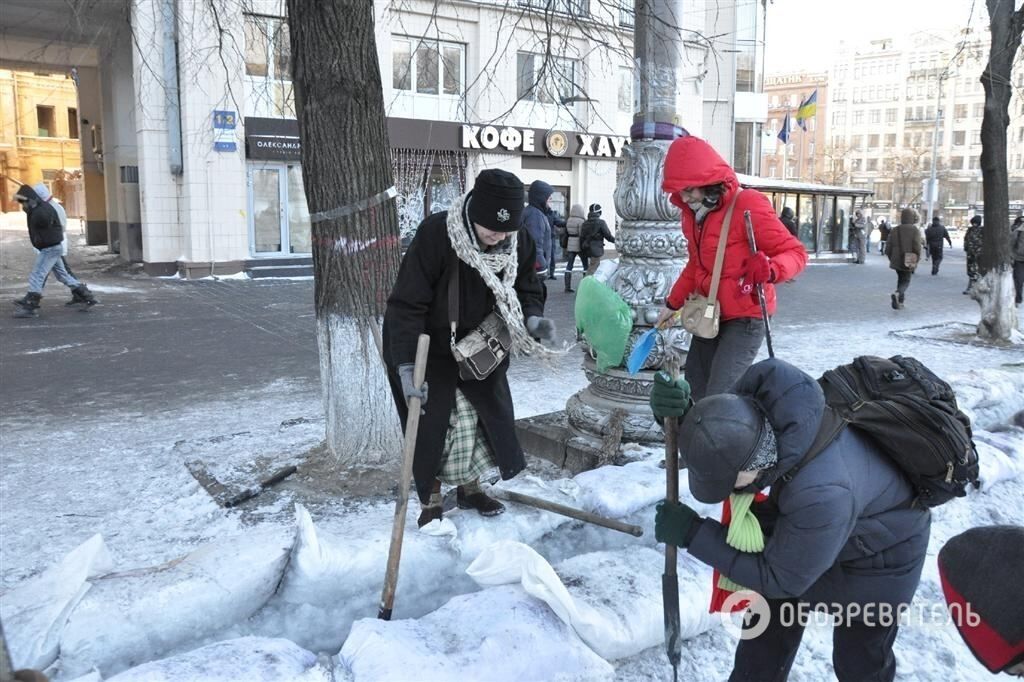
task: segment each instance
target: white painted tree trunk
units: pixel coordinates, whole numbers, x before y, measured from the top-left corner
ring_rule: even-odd
[[[329,314],[317,322],[317,330],[323,399],[326,427],[326,442],[340,464],[378,467],[400,460],[402,451],[402,433],[383,363],[370,328],[352,317]]]
[[[1011,269],[1002,268],[989,271],[973,287],[972,296],[981,305],[981,318],[977,328],[977,335],[983,339],[1000,342],[1010,342],[1020,337],[1020,332],[1016,331],[1018,321],[1015,302]]]

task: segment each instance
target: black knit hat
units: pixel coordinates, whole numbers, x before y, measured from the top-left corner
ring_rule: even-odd
[[[764,440],[768,438],[764,416],[750,398],[728,393],[712,395],[698,401],[685,417],[679,432],[680,451],[685,457],[691,494],[699,501],[712,504],[724,501],[733,492],[738,473],[749,469]]]
[[[594,203],[589,206],[588,213],[591,214],[596,214],[596,216],[600,216],[602,213],[602,208],[600,204]]]
[[[979,226],[982,224],[982,220],[981,216],[977,215],[976,215],[971,218],[970,223],[970,224],[975,226]]]
[[[524,186],[516,175],[499,169],[483,170],[477,177],[473,189],[468,198],[467,214],[471,222],[478,224],[490,230],[500,232],[514,232],[520,229],[524,207]]]
[[[940,551],[938,557],[940,581],[954,624],[974,655],[991,672],[998,672],[1024,661],[1024,583],[1019,576],[1024,563],[1024,527],[1004,525],[973,528],[950,539]]]

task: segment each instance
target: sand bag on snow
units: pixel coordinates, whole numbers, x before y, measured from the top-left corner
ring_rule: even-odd
[[[87,579],[112,570],[112,562],[101,535],[96,534],[66,555],[61,561],[38,576],[0,596],[0,614],[14,669],[27,668],[41,670],[51,664],[57,657],[61,632],[70,614],[91,587]]]
[[[428,682],[464,682],[468,680],[487,680],[491,682],[520,682],[524,680],[594,680],[611,679],[614,668],[596,654],[542,602],[526,594],[520,586],[507,585],[455,597],[439,609],[419,619],[392,621],[364,619],[355,622],[339,656],[342,663],[358,682],[417,680]]]
[[[1002,481],[1014,479],[1024,474],[1024,430],[1017,428],[1004,431],[992,432],[981,430],[974,430],[973,439],[978,450],[980,471],[979,477],[984,491]]]
[[[107,682],[180,682],[188,680],[202,680],[206,682],[329,682],[332,674],[317,664],[317,656],[286,639],[245,637],[215,643],[180,655],[144,664],[108,678]]]
[[[492,545],[471,564],[466,572],[482,586],[518,583],[530,594],[543,601],[595,651],[605,659],[613,660],[633,655],[664,641],[661,576],[665,557],[651,547],[632,547],[617,551],[597,552],[576,556],[560,563],[556,569],[531,548],[520,543],[503,541]],[[696,561],[683,561],[678,566],[680,590],[681,636],[686,639],[706,631],[719,621],[707,613],[710,596],[711,571]]]
[[[206,545],[186,556],[163,565],[110,575],[94,581],[93,587],[73,613],[60,639],[60,663],[63,673],[70,676],[83,674],[94,667],[108,675],[156,658],[170,650],[211,635],[226,627],[244,620],[261,608],[274,592],[284,572],[293,539],[280,532],[254,534]]]

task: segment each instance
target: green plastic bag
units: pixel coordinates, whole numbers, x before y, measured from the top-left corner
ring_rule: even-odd
[[[585,336],[589,344],[597,354],[597,369],[602,372],[609,368],[618,366],[622,363],[632,323],[630,307],[614,289],[592,276],[584,278],[578,287],[575,304],[575,318],[577,327]]]

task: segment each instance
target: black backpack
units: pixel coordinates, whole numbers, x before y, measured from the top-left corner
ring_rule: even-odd
[[[848,424],[870,436],[878,447],[902,470],[917,491],[914,507],[936,507],[956,497],[965,497],[968,484],[978,487],[979,464],[969,418],[958,408],[954,392],[948,384],[913,357],[895,356],[888,359],[872,356],[860,356],[850,363],[825,372],[819,380],[828,406],[816,439],[799,464],[782,478],[783,483],[790,481],[797,471],[834,441],[844,427]]]

